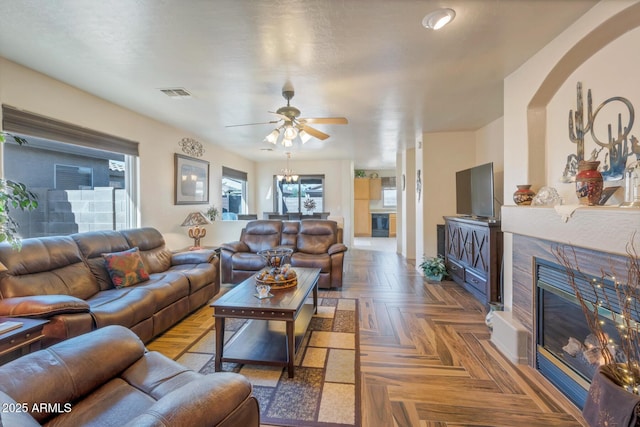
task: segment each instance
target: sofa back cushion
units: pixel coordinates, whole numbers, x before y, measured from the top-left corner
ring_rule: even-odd
[[[281,241],[280,245],[288,247],[295,249],[297,242],[297,238],[299,231],[300,221],[284,221],[283,223]]]
[[[317,220],[310,219],[306,220],[302,220],[300,224],[300,230],[297,241],[297,250],[304,253],[313,254],[326,254],[330,246],[337,243],[337,222],[329,220]]]
[[[169,269],[171,265],[172,252],[166,247],[164,238],[160,232],[154,228],[148,227],[136,229],[124,230],[120,232],[125,238],[131,248],[135,247],[139,248],[140,254],[146,270],[150,274],[163,272]]]
[[[130,249],[129,243],[119,231],[94,231],[92,232],[86,232],[75,234],[71,236],[77,244],[91,271],[96,278],[101,290],[113,289],[114,286],[105,264],[103,254],[120,252]]]
[[[18,251],[6,243],[0,244],[0,261],[8,269],[0,277],[0,297],[5,298],[38,295],[69,295],[82,299],[88,299],[100,290],[98,283],[85,262],[75,241],[69,236],[56,236],[54,237],[31,238],[22,240],[22,248]]]
[[[262,250],[271,249],[280,245],[282,226],[283,225],[282,221],[276,220],[257,220],[248,222],[243,231],[241,239],[248,247],[251,252],[255,253]]]

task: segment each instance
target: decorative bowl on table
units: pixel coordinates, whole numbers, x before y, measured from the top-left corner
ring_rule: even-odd
[[[275,249],[265,250],[257,252],[265,261],[266,267],[256,274],[256,284],[268,285],[274,290],[289,288],[297,285],[297,275],[288,262],[294,250],[287,248],[279,248]]]

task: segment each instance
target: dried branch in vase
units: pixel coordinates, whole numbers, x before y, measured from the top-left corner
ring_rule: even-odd
[[[611,262],[609,271],[601,271],[601,277],[596,277],[583,272],[580,268],[574,248],[561,246],[553,248],[552,251],[560,264],[565,267],[570,284],[585,316],[588,327],[597,341],[597,349],[600,353],[600,360],[611,376],[615,380],[628,391],[635,394],[640,394],[640,315],[640,260],[634,244],[635,232],[627,245],[626,272],[616,272],[616,268]],[[617,338],[606,331],[606,323],[614,323]]]

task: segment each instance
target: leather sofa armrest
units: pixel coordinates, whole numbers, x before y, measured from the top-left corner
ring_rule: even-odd
[[[250,252],[249,248],[244,242],[238,241],[233,241],[235,242],[230,242],[224,243],[220,246],[222,251],[223,250],[229,251],[234,253],[237,252]]]
[[[346,252],[347,250],[347,246],[342,243],[338,243],[331,245],[328,250],[328,254],[331,255],[342,252]]]
[[[251,395],[252,391],[251,384],[242,375],[230,373],[214,373],[190,382],[159,399],[139,416],[131,420],[126,426],[131,427],[151,427],[171,425],[179,426],[188,425],[217,426],[230,416],[238,407],[247,408],[243,403],[248,400],[255,400]],[[251,409],[255,412],[255,416],[246,418],[255,420],[253,426],[258,427],[259,412],[256,400]]]
[[[217,253],[215,249],[199,249],[199,250],[179,252],[173,254],[171,260],[171,265],[193,264],[208,263],[217,257]]]
[[[14,297],[0,300],[0,316],[42,318],[48,318],[60,314],[85,313],[90,311],[90,306],[86,301],[69,295],[34,295],[36,296]]]

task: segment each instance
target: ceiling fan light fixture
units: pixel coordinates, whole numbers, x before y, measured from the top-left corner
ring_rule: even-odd
[[[265,137],[265,141],[275,145],[277,142],[280,132],[278,129],[274,129],[270,134]]]
[[[438,30],[442,28],[452,21],[455,18],[456,14],[454,10],[449,8],[442,8],[436,10],[429,13],[423,18],[422,23],[423,26],[428,29]]]
[[[298,135],[300,138],[303,144],[304,144],[312,138],[312,136],[303,130],[301,130]]]
[[[283,146],[289,148],[287,147],[291,147],[293,144],[292,140],[287,138],[286,136],[285,136],[282,141]]]
[[[298,135],[298,131],[295,127],[288,125],[289,126],[285,126],[284,134],[284,138],[291,140],[295,139]]]

